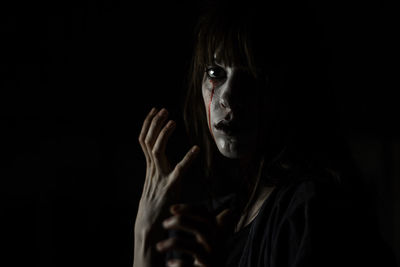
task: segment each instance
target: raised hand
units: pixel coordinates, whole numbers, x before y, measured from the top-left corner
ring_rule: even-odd
[[[135,245],[134,266],[140,267],[151,266],[155,266],[153,258],[157,256],[154,252],[155,242],[162,236],[163,230],[161,226],[161,221],[168,213],[168,209],[171,204],[179,199],[180,185],[180,181],[191,164],[199,151],[199,146],[194,146],[190,149],[179,163],[172,167],[166,156],[165,151],[167,144],[169,138],[175,128],[176,123],[170,119],[167,123],[168,113],[166,109],[159,111],[153,108],[144,121],[139,137],[140,144],[146,159],[146,175],[135,224]]]

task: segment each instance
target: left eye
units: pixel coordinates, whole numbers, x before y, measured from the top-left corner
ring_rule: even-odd
[[[226,73],[225,70],[220,67],[209,67],[211,68],[207,68],[206,71],[207,76],[211,79],[224,79],[226,77]]]

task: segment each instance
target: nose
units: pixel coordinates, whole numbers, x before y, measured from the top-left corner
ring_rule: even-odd
[[[246,102],[246,98],[247,100],[250,87],[254,86],[254,82],[252,82],[253,78],[247,73],[243,71],[239,70],[232,70],[231,75],[229,75],[224,87],[220,95],[219,103],[221,107],[228,113],[233,113],[240,112],[243,108]]]

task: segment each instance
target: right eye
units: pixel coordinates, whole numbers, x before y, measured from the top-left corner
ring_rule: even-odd
[[[226,78],[226,73],[224,69],[220,67],[216,66],[214,66],[206,69],[206,73],[208,77],[209,78],[215,80],[220,80]]]

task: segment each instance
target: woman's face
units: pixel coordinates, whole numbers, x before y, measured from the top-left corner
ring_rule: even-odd
[[[233,66],[226,66],[221,62],[217,62],[207,67],[202,82],[202,93],[206,110],[208,125],[211,134],[221,154],[228,158],[235,159],[239,159],[247,157],[256,151],[258,142],[257,141],[259,129],[260,91],[255,80],[251,74],[245,69]]]

